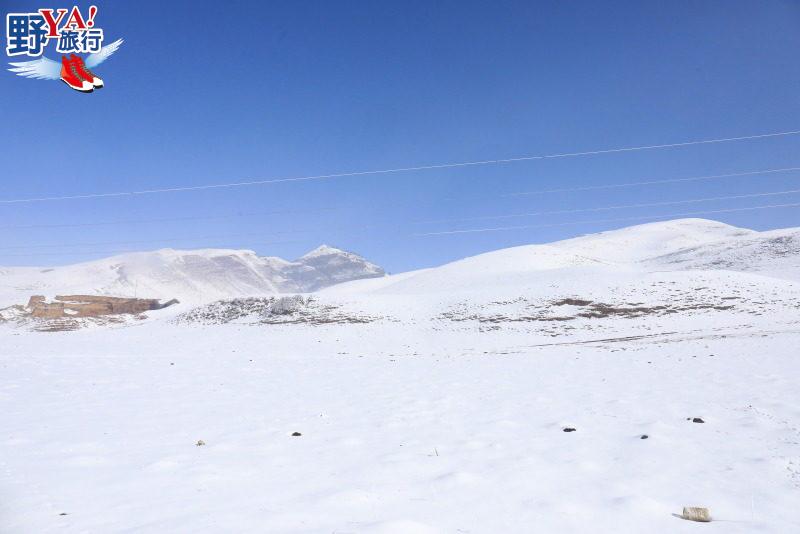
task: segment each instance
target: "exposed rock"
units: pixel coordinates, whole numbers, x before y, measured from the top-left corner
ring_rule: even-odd
[[[712,520],[710,512],[707,508],[701,507],[684,507],[681,517],[686,520],[698,522],[709,522]]]
[[[32,308],[38,305],[44,304],[46,300],[45,296],[39,295],[33,295],[35,296],[31,296],[27,305],[27,308]]]
[[[47,319],[66,317],[64,305],[63,303],[53,303],[51,304],[43,303],[32,308],[31,313],[32,317]]]
[[[280,297],[231,299],[218,301],[195,308],[176,317],[175,322],[181,323],[224,324],[235,322],[246,324],[308,324],[312,325],[337,324],[360,324],[373,322],[382,319],[355,311],[350,311],[339,305],[319,302],[312,298],[295,295]]]
[[[30,297],[27,308],[33,318],[47,319],[97,317],[106,315],[129,314],[137,314],[147,311],[162,309],[178,302],[174,299],[162,304],[158,299],[147,299],[125,298],[91,295],[59,295],[55,297],[54,302],[46,302],[44,296],[37,295]]]

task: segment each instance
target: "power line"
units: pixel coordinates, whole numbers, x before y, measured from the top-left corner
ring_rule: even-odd
[[[588,208],[534,212],[514,214],[485,216],[481,216],[466,218],[433,220],[429,221],[421,221],[414,224],[428,224],[448,222],[462,222],[482,220],[493,220],[528,217],[535,216],[591,212],[650,207],[654,207],[714,201],[776,196],[795,194],[800,193],[800,189],[783,191],[714,197],[710,197],[650,203],[645,203]]]
[[[634,182],[615,184],[603,184],[592,186],[577,187],[521,192],[504,194],[499,196],[508,197],[521,196],[568,192],[576,192],[629,187],[660,184],[675,183],[717,179],[723,178],[787,172],[800,170],[800,166],[787,168],[772,169],[735,173],[712,175],[699,176],[683,178],[658,180]]]
[[[79,243],[65,244],[61,243],[45,244],[19,245],[0,247],[0,250],[10,250],[34,248],[82,247],[91,247],[109,245],[123,245],[172,242],[179,241],[194,241],[212,239],[223,239],[241,237],[248,237],[270,235],[297,234],[298,233],[310,233],[312,230],[286,230],[266,233],[262,232],[254,233],[243,233],[186,237],[169,237],[156,239],[123,241],[100,242],[92,243]]]
[[[341,211],[348,208],[323,207],[321,208],[294,210],[280,210],[261,212],[252,212],[217,215],[199,216],[147,218],[79,223],[12,225],[0,226],[0,230],[52,229],[57,228],[82,228],[119,225],[209,220],[220,220],[268,215],[288,215],[336,211]],[[503,197],[544,193],[585,191],[590,190],[679,182],[729,177],[738,177],[780,173],[794,171],[800,171],[800,167],[769,169],[723,174],[661,180],[634,182],[622,184],[608,184],[576,188],[546,190],[535,192],[507,194]],[[491,216],[418,221],[412,221],[411,224],[425,224],[443,222],[451,222],[498,219],[550,214],[573,213],[584,211],[599,211],[629,207],[644,207],[662,205],[658,203],[604,208],[597,208],[589,210],[565,210],[546,212]],[[718,200],[730,198],[746,198],[742,197],[720,197],[707,200]],[[693,202],[691,201],[680,201],[675,203]]]
[[[270,215],[276,215],[303,214],[327,211],[337,211],[344,208],[315,208],[317,209],[299,210],[286,210],[263,212],[258,212],[240,213],[220,215],[159,218],[129,219],[125,220],[107,221],[80,223],[52,224],[17,225],[7,226],[0,226],[0,230],[21,229],[41,229],[64,228],[76,228],[133,224],[139,224],[159,222],[173,222],[207,220],[220,220],[244,217]]]
[[[527,161],[640,151],[720,143],[795,135],[800,134],[800,130],[743,136],[701,140],[664,144],[594,150],[589,151],[526,156],[511,158],[405,167],[378,170],[360,171],[318,175],[239,182],[154,189],[135,191],[82,194],[78,195],[54,196],[0,200],[0,204],[31,203],[49,201],[91,199],[132,196],[174,192],[181,192],[240,187],[280,183],[331,179],[335,178],[385,174],[427,170],[499,164]]]
[[[145,252],[151,251],[132,250],[128,248],[119,248],[117,249],[107,249],[91,251],[69,252],[52,252],[13,254],[3,254],[2,257],[35,257],[66,256],[82,256],[88,254],[117,254]],[[289,244],[295,244],[303,242],[299,240],[286,240],[284,241],[260,242],[250,243],[249,246],[255,246]],[[224,249],[228,247],[220,246],[207,246],[203,248]],[[239,250],[247,250],[245,249],[236,249]],[[173,248],[171,247],[163,247],[166,248]]]
[[[795,207],[800,207],[800,203],[794,203],[790,204],[782,204],[737,208],[691,212],[668,214],[664,215],[620,218],[582,221],[575,221],[560,223],[552,223],[544,224],[472,229],[419,233],[411,234],[415,237],[425,237],[447,235],[479,233],[554,227],[574,225],[634,221],[640,221],[662,219],[668,219],[692,216],[769,209]]]
[[[429,224],[447,222],[506,219],[544,215],[554,215],[574,213],[581,213],[636,208],[654,207],[715,201],[796,194],[800,193],[800,188],[791,190],[716,197],[696,198],[672,201],[597,207],[524,213],[518,213],[506,215],[492,215],[481,217],[471,217],[459,219],[443,219],[432,221],[410,221],[409,224]],[[187,237],[164,237],[156,239],[146,239],[130,241],[111,241],[92,243],[73,243],[69,244],[59,243],[16,245],[0,247],[0,250],[13,250],[37,248],[64,248],[95,247],[107,245],[134,245],[139,244],[196,241],[211,239],[220,239],[272,235],[297,234],[310,234],[315,230],[295,230],[280,230],[272,232],[241,233]],[[359,230],[372,230],[376,226],[362,226]]]
[[[447,235],[480,233],[566,226],[574,225],[634,221],[641,221],[724,213],[794,207],[799,207],[800,203],[791,203],[748,207],[678,213],[653,216],[642,216],[606,219],[577,221],[531,225],[526,225],[458,230],[453,230],[408,234],[407,237],[425,237]],[[6,249],[64,247],[76,247],[129,244],[154,243],[177,240],[192,241],[216,238],[226,238],[241,237],[251,235],[277,235],[289,233],[307,233],[311,231],[280,231],[271,233],[243,234],[236,234],[179,238],[169,238],[152,240],[94,243],[62,244],[46,244],[6,247]],[[120,252],[115,250],[105,251],[86,251],[73,253],[65,252],[9,254],[3,254],[3,257],[78,255],[88,253],[106,253]],[[259,243],[250,243],[249,246],[274,244],[299,243],[299,240]],[[339,235],[344,236],[363,235],[351,232]],[[369,230],[374,227],[361,227],[360,230]],[[121,252],[132,252],[127,249]],[[204,248],[213,248],[206,245]]]

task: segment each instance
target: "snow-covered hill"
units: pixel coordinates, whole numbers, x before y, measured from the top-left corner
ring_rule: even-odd
[[[494,251],[456,261],[439,267],[384,277],[378,280],[349,282],[328,288],[323,293],[333,295],[368,293],[399,294],[452,294],[456,292],[503,294],[503,287],[513,291],[547,291],[548,284],[582,287],[590,280],[614,280],[614,284],[623,285],[648,273],[678,271],[723,270],[800,280],[800,229],[796,228],[759,232],[705,219],[681,219],[634,226],[541,245],[527,245]]]
[[[385,275],[381,268],[352,253],[324,245],[294,261],[289,261],[276,257],[261,257],[248,250],[205,249],[197,250],[180,250],[166,249],[150,252],[130,253],[96,261],[55,268],[5,268],[0,271],[0,306],[26,302],[31,294],[45,295],[82,293],[129,297],[135,296],[166,299],[177,298],[186,303],[200,303],[226,298],[312,291],[335,283]]]
[[[399,321],[428,321],[445,330],[497,329],[524,332],[529,336],[567,336],[574,340],[601,336],[632,335],[646,324],[690,327],[694,321],[714,323],[715,327],[745,323],[755,316],[796,317],[800,290],[800,252],[797,228],[760,233],[702,219],[686,219],[637,226],[541,245],[528,245],[494,251],[433,268],[375,279],[354,281],[333,286],[319,292],[319,297],[338,307],[347,303],[352,311],[379,318],[390,313]]]

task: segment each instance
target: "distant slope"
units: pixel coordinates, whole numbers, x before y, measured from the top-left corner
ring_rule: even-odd
[[[126,254],[91,262],[49,269],[29,268],[5,268],[0,271],[0,305],[24,303],[31,294],[82,293],[129,297],[134,296],[165,299],[176,298],[189,302],[203,302],[239,296],[256,296],[280,293],[308,292],[339,282],[385,275],[383,269],[352,253],[327,246],[323,246],[295,261],[289,261],[275,257],[260,257],[252,251],[219,249],[181,250],[164,249],[156,251]]]

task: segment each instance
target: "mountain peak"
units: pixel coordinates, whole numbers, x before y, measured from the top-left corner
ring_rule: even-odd
[[[330,246],[326,244],[323,244],[302,256],[300,259],[305,259],[335,254],[347,254],[347,252],[343,250]]]
[[[323,244],[296,260],[297,269],[292,271],[292,277],[308,291],[312,291],[342,282],[364,278],[380,277],[385,275],[385,271],[377,265],[370,262],[356,254]]]

